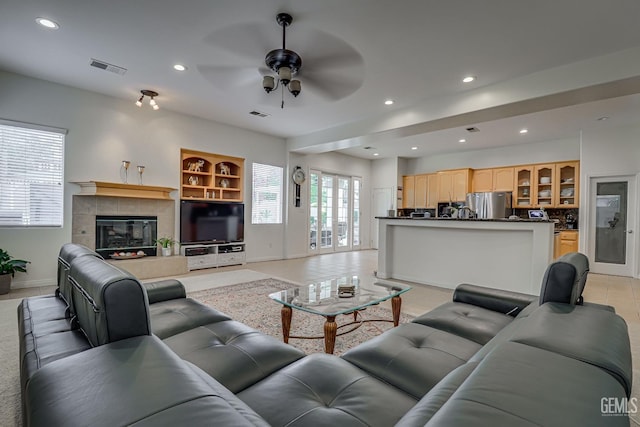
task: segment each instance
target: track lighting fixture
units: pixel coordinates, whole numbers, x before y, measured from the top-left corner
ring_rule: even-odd
[[[160,108],[154,98],[158,96],[158,93],[154,91],[148,90],[141,90],[141,95],[139,99],[135,103],[138,107],[142,107],[143,101],[145,96],[148,96],[150,98],[149,105],[154,109],[152,110],[157,110]]]
[[[277,78],[272,76],[264,76],[263,81],[263,87],[267,94],[275,90],[280,86],[282,93],[281,109],[284,107],[284,88],[286,87],[291,94],[296,98],[301,91],[301,82],[297,79],[292,80],[292,76],[298,72],[302,65],[302,59],[296,52],[286,49],[285,45],[286,39],[286,27],[290,25],[292,21],[291,15],[284,13],[279,13],[276,18],[277,23],[283,28],[282,41],[282,49],[276,49],[271,51],[266,55],[265,62],[267,66],[277,74]]]

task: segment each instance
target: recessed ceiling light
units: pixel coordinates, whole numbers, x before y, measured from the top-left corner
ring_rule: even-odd
[[[35,19],[37,23],[42,26],[51,29],[58,29],[59,25],[55,22],[51,20],[46,18],[39,17]]]
[[[601,121],[605,121],[609,119],[609,117],[607,116],[602,116],[604,117],[600,117],[596,120]]]
[[[472,82],[476,80],[476,77],[474,76],[465,76],[462,81],[465,83],[469,83]]]
[[[459,140],[458,142],[462,144],[467,142],[466,139],[459,139]]]
[[[528,129],[524,128],[525,129],[521,129],[519,132],[520,134],[524,134],[528,133]]]
[[[176,64],[172,67],[177,71],[183,71],[187,70],[187,67],[181,64]]]
[[[379,153],[375,153],[372,155],[376,156],[379,156]]]
[[[387,105],[393,105],[394,103],[394,101],[390,99],[386,99],[388,100],[385,100],[384,104]]]
[[[416,150],[419,148],[417,146],[413,146],[412,148],[411,146],[411,150]]]

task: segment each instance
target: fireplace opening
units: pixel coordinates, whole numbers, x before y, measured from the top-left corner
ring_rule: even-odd
[[[157,222],[157,216],[130,216],[96,216],[96,252],[106,258],[114,254],[122,252],[128,252],[137,253],[140,251],[144,252],[146,256],[156,256]]]

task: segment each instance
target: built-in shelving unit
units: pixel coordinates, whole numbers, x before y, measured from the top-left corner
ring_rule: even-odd
[[[181,199],[194,199],[233,202],[243,202],[243,181],[244,159],[240,158],[185,149],[181,149]]]

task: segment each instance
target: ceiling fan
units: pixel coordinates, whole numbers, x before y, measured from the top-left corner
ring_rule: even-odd
[[[276,18],[277,23],[282,27],[282,48],[273,50],[268,53],[265,58],[265,64],[277,74],[277,80],[272,76],[267,75],[263,77],[263,87],[267,94],[277,89],[280,84],[282,91],[281,108],[284,108],[284,88],[287,88],[290,93],[296,98],[301,91],[301,81],[296,79],[292,80],[292,76],[296,75],[302,66],[302,58],[294,51],[286,49],[286,28],[291,24],[293,20],[292,16],[286,13],[279,13]]]
[[[248,103],[271,104],[271,98],[266,94],[280,87],[286,87],[295,98],[302,90],[302,82],[305,87],[303,96],[296,98],[295,106],[308,106],[328,100],[335,101],[345,98],[361,87],[364,80],[364,63],[361,55],[348,43],[332,34],[303,25],[299,22],[288,35],[286,29],[294,21],[289,13],[279,13],[275,20],[282,29],[282,48],[273,49],[274,36],[273,27],[263,22],[252,22],[238,23],[216,29],[203,40],[218,50],[213,56],[216,60],[215,64],[197,64],[197,69],[206,80],[223,92],[240,93]],[[261,78],[264,91],[258,90]],[[302,55],[304,55],[304,69],[302,65]],[[291,72],[290,76],[284,68],[288,68]]]

